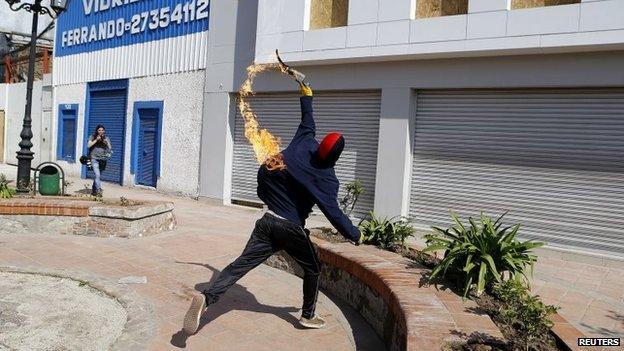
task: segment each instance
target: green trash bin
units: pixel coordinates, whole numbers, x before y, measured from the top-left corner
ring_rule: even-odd
[[[39,193],[42,195],[58,195],[60,191],[60,176],[59,172],[57,168],[52,166],[44,166],[39,172]]]

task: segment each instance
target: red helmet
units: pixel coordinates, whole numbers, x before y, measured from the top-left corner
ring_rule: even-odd
[[[331,165],[335,164],[344,148],[345,144],[344,138],[341,133],[337,132],[331,132],[324,137],[319,146],[318,153],[319,159],[324,163],[331,164]]]

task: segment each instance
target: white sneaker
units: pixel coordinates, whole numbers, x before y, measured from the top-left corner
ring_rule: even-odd
[[[184,325],[183,330],[189,335],[195,334],[199,326],[200,320],[203,313],[206,309],[206,300],[205,296],[201,293],[194,295],[190,306],[185,316],[184,321]]]
[[[319,329],[324,327],[326,323],[324,319],[323,319],[319,316],[315,314],[315,315],[308,319],[308,318],[301,317],[299,321],[302,326],[308,328],[315,329]]]

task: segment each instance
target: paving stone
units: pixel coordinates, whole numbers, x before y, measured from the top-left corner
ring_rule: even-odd
[[[112,197],[124,195],[130,199],[143,200],[174,200],[179,221],[179,229],[147,238],[128,239],[110,238],[95,238],[65,235],[4,233],[0,235],[0,266],[18,266],[36,269],[40,267],[62,271],[72,275],[88,274],[95,280],[109,280],[111,286],[116,287],[120,296],[127,294],[140,297],[141,301],[154,306],[147,321],[134,320],[127,325],[136,329],[137,335],[125,341],[125,350],[169,350],[183,349],[172,344],[172,338],[180,331],[183,318],[189,303],[189,293],[197,284],[207,282],[242,251],[255,221],[261,215],[258,211],[235,207],[217,206],[182,198],[172,198],[144,190],[129,190],[107,184],[107,194]],[[354,311],[325,307],[333,302],[329,299],[323,299],[317,310],[328,320],[328,329],[320,332],[295,328],[301,304],[301,280],[289,274],[261,265],[238,283],[215,307],[222,317],[233,315],[227,327],[224,318],[217,318],[206,325],[195,335],[186,340],[184,350],[243,350],[242,346],[258,346],[254,349],[286,349],[327,350],[320,347],[318,339],[322,338],[333,349],[355,349],[350,333],[371,334],[371,328],[361,321],[362,329],[352,329],[341,324],[358,317]],[[117,284],[117,279],[129,275],[148,276],[147,284],[124,286]],[[198,264],[186,264],[178,262],[193,262]],[[245,339],[246,334],[255,340]]]
[[[236,206],[220,206],[190,199],[172,197],[142,189],[132,189],[106,184],[107,197],[116,198],[122,196],[141,201],[174,201],[178,225],[174,231],[138,239],[100,238],[38,234],[0,234],[0,266],[14,266],[33,269],[46,268],[92,276],[94,280],[109,280],[116,285],[116,280],[125,275],[147,275],[149,280],[144,289],[130,287],[118,292],[135,296],[154,308],[151,315],[157,327],[150,330],[156,335],[150,336],[146,330],[141,341],[138,337],[132,340],[145,349],[170,351],[178,348],[171,344],[172,337],[179,329],[188,301],[188,290],[194,288],[196,284],[207,282],[242,251],[260,211]],[[570,324],[578,326],[588,335],[606,336],[605,330],[614,330],[623,335],[624,295],[623,270],[584,263],[571,263],[561,258],[540,258],[535,272],[534,291],[546,297],[547,302],[562,305]],[[301,280],[286,273],[262,265],[240,282],[241,286],[228,293],[217,307],[225,316],[238,310],[237,316],[245,319],[241,324],[239,333],[258,334],[265,337],[255,345],[260,349],[268,344],[279,350],[298,349],[321,350],[314,332],[295,329],[292,324],[275,314],[290,315],[295,321],[301,302]],[[440,317],[436,329],[424,324],[419,331],[420,335],[410,335],[425,351],[429,347],[437,347],[438,339],[430,337],[437,333],[446,333],[457,326],[453,317],[462,320],[462,308],[455,294],[430,286],[433,296],[450,312],[447,317]],[[229,330],[217,318],[189,339],[186,349],[215,350],[219,334]],[[354,258],[370,267],[383,268],[394,254],[369,247],[356,247],[345,243],[338,251],[354,253]],[[335,328],[323,336],[331,345],[330,350],[352,345],[345,328]],[[602,305],[595,305],[580,316],[586,298],[605,301],[613,307],[606,311]],[[390,280],[394,284],[405,284],[411,279],[418,279],[423,271],[414,269],[415,277],[398,275]],[[248,342],[237,344],[235,338],[218,347],[230,350],[253,344]],[[329,325],[342,325],[337,317],[327,309],[320,306],[320,310],[327,315]],[[74,180],[73,190],[80,189],[85,180]],[[583,327],[581,321],[592,327],[598,325],[606,329]],[[322,218],[314,218],[312,222],[323,223]],[[590,288],[601,280],[597,289]],[[175,262],[194,262],[198,265]],[[371,261],[371,255],[378,258]]]

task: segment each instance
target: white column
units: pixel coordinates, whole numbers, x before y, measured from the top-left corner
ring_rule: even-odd
[[[412,120],[414,97],[413,91],[409,88],[388,88],[382,90],[377,167],[376,180],[374,209],[377,214],[386,216],[407,215],[409,211],[409,198],[411,167],[411,150]]]

